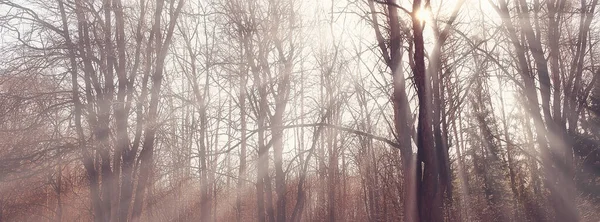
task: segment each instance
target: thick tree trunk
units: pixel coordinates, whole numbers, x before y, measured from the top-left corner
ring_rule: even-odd
[[[150,95],[150,101],[143,145],[140,154],[140,169],[134,202],[132,212],[132,220],[136,221],[140,218],[143,206],[145,192],[149,184],[149,181],[154,164],[154,145],[156,138],[156,133],[158,129],[158,105],[160,98],[160,91],[162,83],[164,66],[167,53],[173,34],[174,29],[179,15],[184,4],[184,0],[179,0],[176,6],[172,3],[169,11],[170,19],[166,33],[166,36],[163,40],[161,29],[161,17],[164,5],[164,0],[157,1],[156,10],[154,16],[154,21],[153,28],[155,39],[156,59],[154,72],[152,76],[152,89]]]
[[[411,137],[412,131],[410,124],[410,109],[406,92],[405,82],[402,65],[402,60],[403,52],[402,45],[403,41],[397,8],[391,5],[387,7],[389,14],[390,33],[389,50],[380,30],[377,15],[375,8],[374,1],[369,0],[369,6],[377,40],[383,56],[388,66],[391,70],[393,85],[393,94],[391,99],[394,109],[394,124],[396,139],[401,146],[402,167],[404,176],[403,180],[404,221],[418,221],[417,203],[416,196],[416,176],[414,173],[416,169],[413,158],[412,143]],[[394,3],[390,1],[387,3]]]
[[[279,87],[275,96],[276,100],[276,106],[274,115],[272,117],[272,125],[271,130],[274,153],[275,177],[277,200],[277,212],[276,221],[281,222],[286,221],[286,186],[285,173],[283,169],[283,117],[287,104],[289,91],[290,77],[292,69],[290,61],[286,61],[285,58],[280,58],[284,63],[284,69],[282,74],[283,76],[279,82]]]
[[[426,73],[424,58],[425,60],[423,33],[423,23],[413,14],[413,30],[414,52],[414,59],[415,65],[413,70],[419,101],[419,115],[417,143],[418,147],[417,161],[422,164],[422,173],[418,173],[421,169],[417,166],[417,175],[422,175],[422,179],[418,182],[419,196],[419,217],[421,221],[443,221],[442,200],[441,184],[439,180],[440,166],[439,158],[435,149],[434,138],[432,127],[431,93],[431,88],[429,78]],[[413,3],[413,11],[422,10],[421,0],[415,0]]]

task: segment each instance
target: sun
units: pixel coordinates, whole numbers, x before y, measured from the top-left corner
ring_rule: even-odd
[[[428,9],[421,9],[416,12],[415,16],[418,20],[422,22],[429,21],[431,18],[431,11]]]

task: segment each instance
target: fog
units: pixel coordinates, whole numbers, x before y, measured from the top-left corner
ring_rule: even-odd
[[[0,0],[0,221],[438,221],[596,221],[600,214],[600,66],[598,0],[331,0],[327,1],[259,0]]]

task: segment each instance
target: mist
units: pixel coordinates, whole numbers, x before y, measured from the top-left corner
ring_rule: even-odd
[[[600,216],[600,81],[600,23],[599,0],[307,0],[0,0],[0,221],[94,221],[98,222],[155,221],[487,221],[597,221]]]

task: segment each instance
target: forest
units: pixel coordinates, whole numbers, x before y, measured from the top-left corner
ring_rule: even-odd
[[[556,221],[561,222],[598,221],[600,212],[600,0],[129,0],[0,0],[0,221],[84,221],[107,222],[148,221],[259,221],[263,222],[338,221]]]

